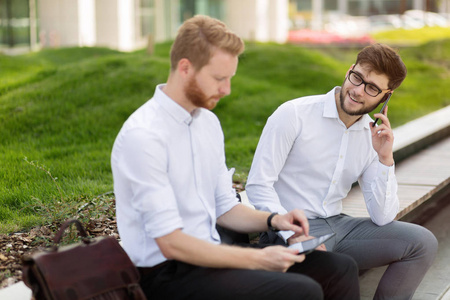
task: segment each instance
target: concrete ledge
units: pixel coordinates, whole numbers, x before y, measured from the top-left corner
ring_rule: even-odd
[[[394,129],[394,158],[397,163],[427,147],[449,136],[450,136],[450,104],[449,106],[409,122]]]
[[[450,284],[446,289],[438,298],[440,300],[450,300]]]
[[[32,296],[32,293],[30,289],[21,281],[8,287],[4,288],[0,290],[0,299],[5,300],[30,300]]]

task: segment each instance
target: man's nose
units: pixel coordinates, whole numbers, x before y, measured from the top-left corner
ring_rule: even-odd
[[[223,84],[220,86],[219,90],[220,94],[227,95],[229,95],[231,92],[231,83],[230,79],[226,79],[228,80],[225,80]]]
[[[358,95],[364,95],[365,93],[365,84],[363,83],[360,85],[355,87],[357,88],[355,90]]]

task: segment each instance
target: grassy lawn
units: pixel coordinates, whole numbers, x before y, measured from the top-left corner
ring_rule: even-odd
[[[74,216],[81,207],[92,205],[93,214],[103,198],[97,196],[113,191],[110,165],[110,153],[113,142],[122,124],[130,114],[152,96],[156,84],[166,81],[169,68],[169,43],[157,44],[154,56],[149,56],[143,51],[124,53],[98,48],[77,48],[49,50],[14,57],[0,56],[0,163],[0,233],[6,233]],[[346,70],[353,63],[357,50],[327,49],[313,50],[290,45],[260,44],[249,43],[241,59],[237,74],[232,81],[232,94],[221,101],[214,111],[220,119],[226,136],[227,165],[237,169],[236,180],[245,181],[260,134],[268,116],[283,102],[304,95],[325,93],[335,86],[342,84]],[[399,49],[408,68],[408,77],[390,101],[389,116],[394,127],[450,104],[450,40],[438,40],[417,46]]]

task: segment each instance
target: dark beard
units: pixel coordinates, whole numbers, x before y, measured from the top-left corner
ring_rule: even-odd
[[[218,102],[212,101],[212,97],[213,98],[219,97],[215,95],[209,98],[208,98],[198,85],[194,77],[191,77],[186,87],[184,92],[187,98],[197,107],[201,107],[210,110],[214,109],[217,103]]]
[[[378,107],[379,104],[383,102],[384,101],[381,101],[377,104],[374,105],[370,107],[364,107],[359,110],[355,111],[350,111],[346,109],[344,100],[345,96],[343,92],[343,87],[341,87],[340,96],[339,101],[341,109],[348,115],[357,116],[361,116],[365,114],[367,114],[371,112]]]

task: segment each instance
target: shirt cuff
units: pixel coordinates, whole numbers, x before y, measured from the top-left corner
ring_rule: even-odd
[[[296,232],[290,231],[281,231],[277,233],[284,241],[287,245],[287,242],[288,238],[289,238]]]
[[[388,181],[395,173],[395,163],[391,166],[387,166],[379,162],[378,169],[378,175],[377,173],[378,178],[384,179],[384,181]]]

